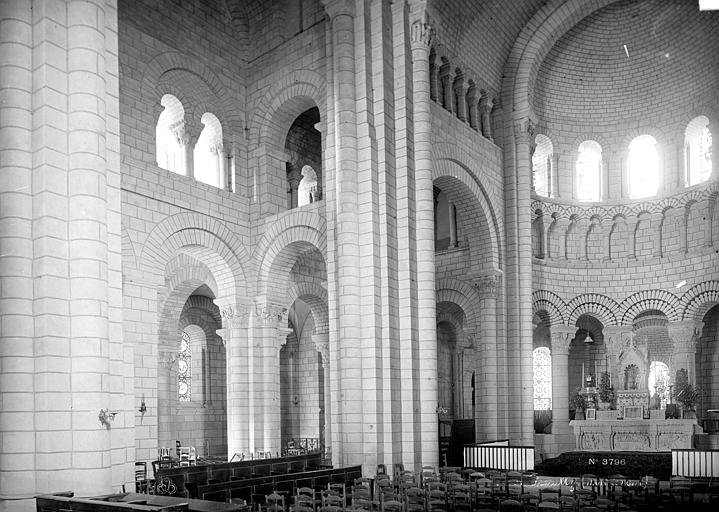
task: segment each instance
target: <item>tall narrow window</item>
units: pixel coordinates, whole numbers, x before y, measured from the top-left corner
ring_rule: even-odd
[[[587,140],[580,144],[578,152],[579,152],[576,166],[576,195],[578,201],[594,202],[602,200],[602,190],[603,186],[602,179],[602,149],[600,144],[591,140]]]
[[[712,140],[711,133],[709,129],[709,119],[705,116],[698,116],[689,123],[685,131],[685,155],[686,185],[691,186],[702,182],[708,180],[712,172]]]
[[[194,175],[197,180],[216,187],[221,187],[220,173],[225,155],[222,143],[222,127],[217,117],[210,113],[204,113],[201,119],[204,127],[199,136],[194,151]]]
[[[182,402],[189,402],[191,399],[191,376],[192,360],[190,341],[190,336],[184,331],[180,341],[178,357],[178,400]]]
[[[162,97],[161,104],[164,108],[158,119],[156,127],[156,155],[157,165],[161,168],[180,174],[185,174],[186,170],[183,166],[183,158],[182,153],[184,149],[179,142],[180,136],[184,123],[184,109],[181,103],[175,96],[167,94]]]
[[[646,197],[656,195],[658,191],[659,179],[659,164],[655,138],[649,135],[641,135],[633,140],[629,146],[628,170],[629,186],[629,196],[633,199]]]
[[[537,195],[548,197],[552,197],[552,167],[553,145],[550,139],[546,136],[542,134],[538,134],[535,139],[536,147],[532,158],[533,178],[534,190]]]
[[[534,393],[533,398],[534,406],[534,410],[548,410],[552,408],[552,374],[550,349],[547,347],[539,347],[533,350],[533,371]]]

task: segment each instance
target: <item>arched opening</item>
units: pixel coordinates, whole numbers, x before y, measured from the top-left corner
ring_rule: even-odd
[[[705,411],[719,409],[719,374],[716,370],[719,366],[719,305],[714,305],[703,317],[703,326],[697,346],[697,380],[696,385],[700,392],[697,410],[703,420],[712,420],[711,416]],[[719,422],[714,417],[714,421],[705,421],[706,428],[714,433],[719,433]]]
[[[318,199],[318,184],[317,175],[314,169],[310,165],[305,165],[301,172],[302,178],[299,184],[298,191],[298,206],[302,206],[313,203]]]
[[[435,250],[444,250],[449,248],[458,246],[457,221],[457,211],[455,206],[441,189],[435,186],[434,189],[435,233]]]
[[[583,142],[579,145],[575,176],[576,182],[576,196],[578,201],[589,201],[594,202],[602,200],[603,179],[602,158],[602,149],[600,144],[592,140],[588,140]]]
[[[312,107],[301,114],[295,119],[287,133],[285,141],[285,150],[289,159],[286,166],[288,205],[289,210],[321,199],[321,190],[322,148],[321,133],[314,127],[321,121],[318,107]],[[300,186],[304,181],[303,189],[300,193]]]
[[[202,116],[201,121],[204,126],[201,132],[194,149],[194,176],[196,180],[216,187],[222,187],[221,178],[221,168],[224,164],[223,160],[224,156],[222,128],[218,118],[213,113],[206,113]]]
[[[288,317],[288,326],[291,330],[287,336],[286,343],[280,350],[280,412],[281,427],[280,431],[282,452],[290,455],[300,453],[305,450],[319,449],[324,443],[325,378],[322,357],[313,338],[316,328],[311,306],[302,299],[297,299],[291,306]]]
[[[227,429],[225,408],[226,398],[226,366],[224,346],[216,331],[222,328],[218,307],[213,302],[214,294],[205,284],[195,287],[177,311],[182,292],[174,294],[165,302],[164,314],[175,315],[176,337],[173,348],[169,345],[161,345],[158,386],[158,442],[160,446],[174,446],[178,440],[181,446],[194,447],[198,457],[225,457],[227,452]],[[172,318],[165,318],[161,325],[173,324]],[[190,281],[183,286],[192,286]]]
[[[685,156],[685,182],[687,186],[692,186],[705,181],[710,178],[712,171],[712,137],[709,128],[709,119],[705,116],[701,115],[694,118],[687,126],[685,132],[684,150]]]
[[[454,417],[455,405],[455,385],[456,371],[454,358],[457,338],[457,334],[453,326],[447,322],[440,322],[437,326],[437,344],[438,350],[437,354],[438,382],[438,400],[440,409],[446,410],[449,417]]]
[[[628,175],[629,197],[632,199],[642,198],[652,196],[657,194],[660,181],[659,170],[659,160],[656,145],[656,139],[650,135],[641,135],[632,140],[629,146],[628,169]]]
[[[535,149],[532,158],[533,182],[535,193],[540,196],[549,197],[553,197],[553,171],[552,160],[554,151],[552,142],[546,135],[538,134],[535,138]]]
[[[577,330],[574,338],[571,342],[568,359],[569,365],[568,371],[569,397],[573,396],[578,388],[596,390],[602,373],[609,372],[609,364],[603,331],[604,327],[601,321],[591,314],[582,314],[576,321]],[[588,407],[597,407],[597,403],[590,403]]]
[[[164,108],[159,117],[156,126],[155,134],[156,150],[156,159],[158,167],[168,170],[175,173],[184,175],[188,172],[184,167],[183,155],[184,147],[179,143],[183,136],[184,128],[184,109],[180,101],[174,95],[166,94],[161,98],[161,104]]]

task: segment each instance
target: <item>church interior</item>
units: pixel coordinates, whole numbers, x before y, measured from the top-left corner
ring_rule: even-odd
[[[153,463],[188,446],[194,461],[243,461],[317,451],[327,467],[359,466],[366,476],[399,463],[409,470],[451,465],[458,443],[503,442],[532,449],[537,463],[576,450],[668,452],[676,449],[719,450],[719,154],[719,10],[705,10],[694,0],[2,0],[0,15],[0,510],[36,510],[33,496],[70,490],[87,497],[134,487],[138,462],[152,477]]]

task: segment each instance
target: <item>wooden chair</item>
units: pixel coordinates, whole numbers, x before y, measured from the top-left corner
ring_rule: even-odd
[[[135,493],[148,493],[149,489],[149,482],[147,478],[147,464],[145,461],[135,462]]]

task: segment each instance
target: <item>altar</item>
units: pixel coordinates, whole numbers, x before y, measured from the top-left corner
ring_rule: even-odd
[[[693,435],[703,433],[702,429],[695,419],[597,419],[595,420],[574,420],[569,423],[574,430],[576,450],[631,451],[647,451],[651,452],[668,451],[675,449],[693,449]]]

